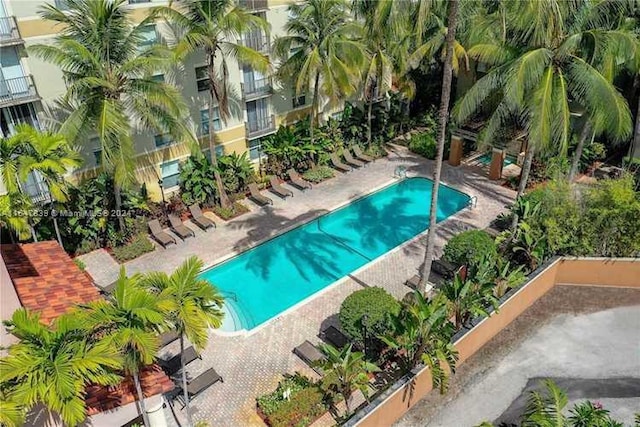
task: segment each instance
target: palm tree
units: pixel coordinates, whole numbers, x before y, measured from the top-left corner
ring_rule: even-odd
[[[527,130],[528,139],[518,192],[518,197],[524,193],[535,152],[552,149],[565,153],[570,135],[570,99],[575,100],[585,111],[594,133],[606,133],[613,139],[624,139],[631,133],[631,117],[625,100],[594,65],[616,61],[610,55],[634,49],[634,39],[626,32],[607,28],[611,11],[623,6],[624,2],[604,2],[604,7],[599,7],[593,2],[566,2],[557,0],[510,2],[510,27],[507,31],[513,36],[505,43],[491,41],[473,46],[468,52],[471,57],[492,67],[459,101],[454,111],[455,121],[463,123],[489,101],[498,100],[483,132],[482,141],[491,142],[501,129],[515,122]],[[513,227],[517,222],[517,216],[513,217]],[[544,20],[536,17],[545,16]]]
[[[4,391],[8,386],[0,385],[0,424],[7,427],[16,427],[24,425],[25,414],[21,405],[14,401],[11,396]]]
[[[139,374],[141,368],[153,363],[159,346],[158,333],[166,323],[164,308],[159,297],[148,292],[142,286],[142,276],[138,274],[127,278],[123,266],[113,293],[106,299],[102,299],[89,303],[81,313],[82,321],[86,329],[96,336],[101,336],[118,350],[123,361],[122,366],[125,374],[133,377],[134,382],[145,425],[149,425]]]
[[[134,24],[126,0],[65,0],[69,8],[62,11],[51,5],[45,5],[40,13],[42,18],[60,25],[60,30],[53,45],[36,44],[30,48],[37,56],[58,66],[63,72],[67,87],[62,104],[74,106],[61,126],[60,131],[73,143],[80,142],[87,143],[89,137],[97,133],[102,149],[102,167],[114,177],[114,193],[116,209],[121,209],[121,191],[134,183],[135,157],[136,153],[131,135],[139,129],[168,134],[175,140],[195,145],[195,139],[187,125],[188,111],[179,91],[173,86],[153,78],[154,74],[167,69],[172,65],[174,59],[167,47],[156,44],[143,49],[144,33],[154,21],[152,16],[145,18],[138,25]],[[118,216],[120,228],[124,230],[124,217]]]
[[[352,20],[345,2],[341,0],[306,0],[300,4],[296,3],[289,6],[289,19],[285,26],[287,34],[274,40],[274,56],[282,61],[277,72],[281,80],[286,81],[293,79],[296,96],[303,94],[313,88],[310,125],[310,145],[314,145],[314,129],[318,121],[320,97],[327,99],[331,103],[336,103],[340,97],[345,97],[354,93],[360,79],[360,71],[365,60],[364,47],[356,39],[360,31],[360,26]]]
[[[67,183],[64,178],[65,174],[81,164],[80,156],[69,144],[62,134],[47,131],[41,132],[28,124],[20,124],[16,126],[14,135],[0,140],[0,168],[8,195],[9,204],[30,206],[31,202],[25,188],[29,175],[34,174],[45,184],[52,200],[63,202],[67,200]],[[31,229],[34,240],[36,240],[35,230]],[[21,226],[16,224],[18,232]]]
[[[380,369],[374,364],[365,360],[365,355],[361,352],[354,352],[352,348],[352,343],[340,350],[330,345],[323,345],[322,349],[327,357],[320,365],[326,373],[322,379],[322,387],[327,390],[340,394],[344,399],[347,415],[351,413],[350,406],[350,398],[355,391],[360,390],[366,398],[368,394],[369,373],[376,372]]]
[[[228,60],[232,58],[237,59],[240,63],[249,65],[260,72],[267,72],[269,62],[267,57],[251,48],[235,42],[241,39],[242,35],[254,29],[268,30],[268,25],[265,20],[235,5],[233,0],[189,0],[180,2],[178,8],[167,6],[154,9],[154,14],[168,20],[174,28],[177,42],[174,47],[178,57],[182,59],[187,55],[199,50],[204,50],[207,61],[208,90],[210,95],[208,122],[209,136],[209,148],[221,206],[227,209],[231,204],[218,169],[217,155],[215,148],[215,133],[213,124],[214,100],[217,104],[221,120],[225,123],[231,117],[229,90],[229,73]],[[220,65],[215,65],[218,60]]]
[[[180,336],[180,353],[184,355],[184,338],[186,337],[195,347],[199,352],[207,346],[209,328],[217,328],[221,326],[224,314],[221,309],[224,302],[223,298],[209,282],[198,277],[199,272],[203,269],[203,262],[195,256],[188,259],[170,275],[160,272],[148,273],[142,280],[143,285],[149,289],[152,293],[158,295],[168,316],[168,322],[173,330],[177,331]],[[181,359],[183,389],[187,415],[188,425],[192,425],[191,415],[189,409],[189,398],[187,390],[187,381],[184,356]]]
[[[443,366],[447,367],[450,372],[454,373],[458,352],[450,342],[454,332],[454,328],[447,316],[446,298],[440,295],[431,300],[427,300],[420,291],[416,291],[410,303],[405,305],[404,309],[393,320],[393,330],[390,334],[380,337],[391,349],[395,350],[402,362],[404,370],[408,371],[414,367],[421,361],[430,368],[434,387],[438,387],[442,393],[446,390],[448,382],[448,375]]]
[[[472,316],[489,315],[488,306],[497,307],[498,303],[497,299],[494,295],[494,284],[489,276],[489,271],[485,270],[481,272],[470,272],[469,278],[464,279],[457,273],[452,280],[448,281],[441,287],[440,292],[447,299],[448,315],[454,319],[456,329],[459,329],[468,324]],[[492,268],[493,266],[482,265],[481,269],[487,268]]]
[[[419,287],[426,293],[426,287],[431,267],[434,250],[436,225],[437,221],[437,206],[440,181],[444,151],[447,123],[449,116],[449,109],[452,81],[454,48],[458,6],[458,0],[450,0],[447,20],[446,53],[443,74],[443,80],[438,121],[439,121],[437,140],[437,151],[431,197],[429,227],[427,237],[427,242],[424,259],[422,264]]]
[[[85,420],[87,415],[84,399],[84,389],[88,384],[111,385],[116,384],[121,378],[113,372],[121,366],[121,360],[115,348],[106,340],[97,340],[87,337],[78,318],[72,315],[58,317],[51,326],[46,326],[40,322],[39,315],[29,313],[22,308],[14,312],[10,321],[5,322],[9,331],[21,341],[9,347],[9,356],[0,360],[0,383],[8,385],[7,395],[11,398],[14,416],[20,406],[27,411],[39,403],[58,414],[66,425],[75,426]]]

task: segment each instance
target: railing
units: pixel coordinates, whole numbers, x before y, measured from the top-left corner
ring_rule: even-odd
[[[0,80],[0,104],[7,103],[23,99],[34,98],[38,97],[32,76],[24,76],[20,77]]]
[[[270,52],[270,47],[269,38],[264,34],[260,31],[256,31],[243,35],[241,42],[241,44],[245,46],[255,50],[261,53],[265,53],[265,54]]]
[[[238,5],[243,8],[252,11],[260,10],[264,10],[268,9],[268,1],[266,0],[238,0]]]
[[[34,203],[39,204],[43,204],[50,203],[52,200],[51,195],[47,186],[44,182],[36,182],[34,183],[26,184],[22,184],[21,187],[23,191]]]
[[[271,92],[271,86],[269,78],[261,78],[263,79],[252,80],[241,84],[241,89],[243,94],[245,98],[257,97],[270,94]]]
[[[267,135],[271,133],[275,132],[275,119],[274,115],[267,117],[263,117],[256,120],[250,120],[247,122],[245,124],[248,139],[256,138]]]
[[[15,43],[23,41],[22,40],[18,30],[17,23],[14,16],[8,17],[0,17],[0,45]]]

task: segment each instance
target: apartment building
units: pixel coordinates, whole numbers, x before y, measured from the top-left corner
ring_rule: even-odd
[[[26,122],[39,127],[44,125],[49,112],[55,107],[55,101],[67,91],[61,70],[55,66],[29,54],[28,49],[30,45],[53,43],[58,29],[52,22],[41,19],[37,13],[47,0],[0,0],[0,108],[0,124],[2,136],[10,136],[16,123]],[[231,119],[223,124],[215,106],[213,122],[216,132],[218,154],[241,153],[248,152],[249,157],[256,163],[261,155],[261,145],[264,138],[275,132],[281,123],[291,123],[308,114],[310,99],[305,96],[295,97],[292,87],[279,87],[270,77],[230,60],[230,85],[233,96]],[[135,132],[134,138],[139,168],[136,174],[139,182],[144,182],[152,197],[160,198],[160,180],[166,194],[177,190],[180,165],[190,154],[187,145],[172,140],[166,135]],[[157,78],[174,84],[179,87],[189,107],[195,132],[207,148],[209,97],[206,76],[206,62],[204,54],[195,52],[170,75],[157,74]],[[288,18],[287,6],[291,0],[237,0],[244,8],[265,18],[272,28],[268,34],[260,30],[246,34],[238,41],[269,56],[272,39],[283,33],[284,26]],[[99,139],[90,137],[83,145],[84,167],[74,176],[89,176],[97,170],[101,157]],[[162,0],[128,0],[133,19],[139,23],[147,15],[149,8],[169,3]],[[149,44],[170,39],[171,33],[164,22],[148,26],[145,38]],[[66,8],[65,0],[48,0],[61,9]],[[35,177],[30,185],[38,187]]]

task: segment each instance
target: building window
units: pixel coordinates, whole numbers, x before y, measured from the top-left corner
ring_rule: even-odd
[[[209,131],[209,109],[205,109],[200,111],[201,119],[201,135],[208,135]],[[215,132],[221,130],[222,126],[218,107],[213,107],[213,126]]]
[[[197,89],[199,92],[203,91],[207,91],[209,88],[209,80],[207,70],[207,66],[202,66],[200,67],[196,67],[195,69]]]
[[[306,103],[306,95],[304,94],[297,96],[296,97],[295,90],[292,96],[292,107],[295,108],[301,107],[305,105]]]
[[[220,158],[219,157],[224,155],[224,149],[222,145],[216,145],[215,148],[216,153],[216,157]],[[206,150],[206,154],[205,154],[208,160],[211,161],[211,156],[210,151],[208,148],[204,150]]]
[[[258,138],[248,141],[249,149],[249,154],[250,160],[256,160],[265,155],[263,154],[262,149],[262,138]]]
[[[179,182],[180,168],[179,160],[176,160],[163,163],[160,165],[162,177],[163,185],[164,189],[169,189],[178,186]]]
[[[153,24],[141,27],[139,34],[142,40],[139,45],[140,50],[144,50],[148,48],[157,43],[158,39],[157,35],[156,26]]]
[[[151,76],[151,80],[158,82],[162,82],[161,83],[165,82],[164,75],[162,74],[159,74]]]
[[[173,143],[173,141],[170,135],[166,134],[159,134],[154,136],[154,139],[156,148],[159,148],[167,146]]]

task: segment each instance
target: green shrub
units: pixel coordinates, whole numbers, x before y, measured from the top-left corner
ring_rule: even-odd
[[[459,233],[447,242],[443,250],[445,260],[456,265],[477,265],[485,254],[490,259],[497,258],[497,247],[492,237],[484,231],[480,230],[470,230]]]
[[[155,247],[145,234],[141,233],[134,238],[130,243],[122,246],[113,247],[112,250],[113,255],[116,260],[121,263],[134,259],[145,253],[153,251]]]
[[[224,220],[228,220],[234,218],[243,214],[249,211],[247,207],[238,202],[234,202],[229,208],[224,208],[220,206],[216,206],[212,209],[215,214]]]
[[[328,409],[323,402],[323,394],[317,387],[313,386],[302,390],[296,393],[291,395],[289,400],[284,400],[274,413],[268,416],[268,424],[273,427],[288,427],[292,426],[301,427],[305,427],[310,425]]]
[[[334,176],[334,172],[333,169],[327,166],[318,166],[317,168],[311,169],[307,171],[303,174],[303,178],[313,183],[317,183]]]
[[[437,152],[436,140],[433,134],[429,132],[425,132],[419,134],[413,135],[409,143],[409,147],[410,151],[432,160],[436,158]]]
[[[365,154],[370,156],[374,158],[379,158],[387,156],[387,153],[383,148],[381,144],[372,144],[368,147],[367,147],[363,150]]]
[[[209,160],[205,157],[196,157],[192,156],[181,166],[179,182],[182,199],[187,206],[196,203],[201,204],[207,204],[214,201],[217,193],[215,178],[214,169]]]
[[[360,344],[363,344],[363,316],[367,315],[366,324],[366,328],[368,337],[375,337],[386,334],[390,328],[390,318],[398,314],[400,309],[400,304],[395,298],[382,288],[376,287],[370,287],[354,292],[345,299],[342,304],[339,313],[339,318],[340,324],[343,330],[351,339]]]

